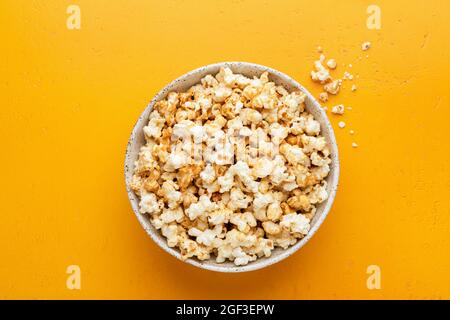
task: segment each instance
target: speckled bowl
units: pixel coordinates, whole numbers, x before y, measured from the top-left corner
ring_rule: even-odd
[[[317,212],[311,223],[311,228],[308,235],[286,250],[277,247],[269,258],[260,258],[244,266],[235,266],[232,262],[216,263],[214,259],[200,261],[194,258],[185,260],[185,262],[197,267],[219,272],[242,272],[260,269],[278,262],[290,256],[307,243],[315,233],[325,219],[333,203],[338,185],[339,171],[339,165],[338,150],[333,130],[327,116],[313,96],[302,86],[290,77],[276,70],[260,65],[244,62],[225,62],[208,65],[186,73],[163,88],[151,101],[141,115],[135,125],[128,142],[125,161],[125,179],[127,192],[133,210],[141,225],[149,235],[160,247],[173,256],[181,260],[181,254],[177,248],[171,248],[167,245],[166,240],[159,231],[154,228],[146,216],[139,213],[138,206],[139,200],[129,186],[133,173],[134,163],[138,156],[140,147],[145,143],[143,128],[147,123],[149,115],[155,102],[165,98],[170,91],[183,92],[193,85],[199,83],[201,78],[208,74],[216,75],[221,67],[229,67],[236,73],[240,73],[249,77],[258,76],[267,70],[270,79],[279,85],[283,86],[290,91],[299,89],[306,94],[306,108],[321,125],[322,135],[326,138],[331,150],[331,171],[327,178],[329,195],[328,199],[317,207]]]

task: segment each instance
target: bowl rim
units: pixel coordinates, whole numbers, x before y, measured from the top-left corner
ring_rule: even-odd
[[[160,248],[181,261],[199,268],[217,272],[234,273],[253,271],[261,269],[282,261],[295,253],[308,242],[320,227],[328,215],[334,201],[339,183],[340,167],[338,148],[334,132],[328,117],[318,102],[310,92],[294,79],[280,71],[263,65],[249,62],[233,61],[210,64],[194,69],[176,78],[156,93],[141,113],[133,128],[127,144],[125,158],[124,175],[127,194],[134,213],[142,227],[150,237]],[[128,182],[127,175],[132,172],[132,168],[128,167],[132,151],[141,122],[146,120],[144,116],[149,109],[153,108],[154,104],[164,98],[173,86],[180,82],[187,80],[198,73],[207,71],[205,75],[213,72],[212,70],[227,66],[232,67],[237,65],[243,65],[262,73],[266,71],[276,76],[289,85],[297,88],[304,93],[311,102],[310,105],[319,112],[323,120],[321,124],[327,126],[329,134],[327,139],[334,157],[334,173],[329,195],[324,205],[322,213],[310,230],[307,235],[288,248],[281,251],[278,255],[256,260],[242,266],[236,266],[209,264],[209,260],[200,261],[194,258],[182,259],[181,254],[177,248],[172,248],[168,246],[166,241],[162,241],[156,234],[161,232],[152,226],[148,228],[145,220],[146,216],[139,213],[138,207],[133,198],[134,192],[132,191]]]

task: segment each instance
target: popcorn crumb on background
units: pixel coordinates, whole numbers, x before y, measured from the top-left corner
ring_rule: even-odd
[[[340,105],[333,106],[331,112],[334,114],[341,115],[345,114],[344,113],[345,108],[343,104],[338,104]]]
[[[370,47],[371,49],[371,42],[364,42],[361,46],[362,50],[365,51],[367,51]]]

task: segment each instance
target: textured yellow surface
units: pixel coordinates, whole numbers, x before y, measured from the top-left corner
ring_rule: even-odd
[[[382,25],[380,31],[366,28],[366,9],[371,1],[141,1],[81,0],[74,2],[81,7],[81,30],[66,29],[66,11],[69,1],[3,0],[0,4],[0,134],[2,138],[0,202],[0,298],[277,298],[450,298],[450,189],[449,148],[450,1],[377,1],[382,13]],[[324,46],[326,55],[338,61],[337,76],[347,70],[360,77],[354,81],[360,88],[352,94],[349,85],[327,105],[343,103],[354,107],[341,118],[347,125],[345,129],[338,129],[339,116],[331,116],[339,144],[342,165],[340,185],[335,203],[326,221],[310,242],[294,256],[267,269],[245,274],[221,274],[200,270],[177,261],[157,247],[140,227],[128,203],[123,180],[123,162],[126,143],[135,121],[153,95],[175,77],[202,65],[222,61],[249,61],[266,65],[291,75],[317,95],[321,89],[308,78],[318,45]],[[81,290],[67,290],[66,285],[66,267],[73,264],[81,267]],[[375,264],[381,267],[381,290],[367,290],[366,267]],[[367,52],[361,52],[360,44],[368,39],[373,47]],[[360,145],[356,150],[351,147],[353,140]]]

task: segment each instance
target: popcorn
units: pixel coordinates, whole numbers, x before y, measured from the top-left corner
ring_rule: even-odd
[[[335,95],[338,93],[342,84],[342,80],[338,79],[339,80],[333,80],[333,81],[329,83],[324,85],[324,90],[329,93]]]
[[[164,166],[164,170],[171,172],[184,166],[189,164],[191,159],[189,155],[185,152],[174,152],[170,153],[167,159],[167,163]]]
[[[335,114],[341,115],[344,114],[345,107],[343,107],[345,106],[341,104],[339,105],[333,106],[332,109],[332,113]]]
[[[309,198],[305,195],[303,194],[299,194],[288,199],[287,202],[287,203],[291,209],[297,210],[308,211],[310,208],[310,202]]]
[[[205,183],[210,184],[216,179],[215,171],[211,164],[208,164],[205,168],[200,174],[200,176],[203,180]]]
[[[309,165],[309,159],[305,154],[302,148],[301,148],[297,146],[293,146],[287,143],[285,143],[280,147],[280,151],[285,157],[289,163],[289,164],[294,165],[298,164]]]
[[[253,202],[254,214],[257,220],[263,221],[267,220],[267,216],[266,215],[267,211],[266,209],[269,204],[273,202],[273,197],[271,193],[268,193],[264,194],[258,193],[255,198]]]
[[[327,92],[323,92],[319,94],[319,99],[323,102],[327,102],[328,100],[328,94]]]
[[[211,202],[208,196],[204,195],[200,196],[199,201],[196,203],[191,204],[191,206],[185,210],[186,213],[191,221],[196,219],[198,217],[204,216],[207,212],[212,210],[215,208],[215,204]]]
[[[139,208],[140,213],[144,214],[145,213],[152,214],[159,213],[160,211],[160,207],[157,200],[156,195],[153,193],[144,193],[146,194],[142,195],[139,203]]]
[[[308,135],[315,136],[319,134],[320,132],[320,123],[313,119],[313,117],[308,117],[305,124],[305,130]]]
[[[255,165],[252,171],[253,175],[254,176],[258,178],[262,178],[266,177],[270,175],[274,168],[274,162],[266,158],[261,158],[257,160]]]
[[[233,214],[231,218],[230,219],[230,223],[231,223],[237,226],[238,230],[242,232],[248,233],[251,227],[255,227],[257,226],[257,222],[254,216],[251,212],[244,212],[246,213],[238,214]]]
[[[221,84],[218,84],[220,85],[216,87],[213,93],[213,100],[216,102],[222,102],[228,97],[232,94],[232,90],[229,88]]]
[[[251,196],[246,195],[241,189],[237,188],[233,188],[230,193],[230,203],[229,201],[228,207],[233,210],[242,209],[244,209],[248,207],[250,202],[253,200]]]
[[[247,255],[240,247],[236,247],[238,248],[233,249],[233,256],[235,257],[234,261],[235,265],[239,266],[240,265],[244,265],[249,264],[247,263],[254,260],[257,258]]]
[[[317,205],[328,198],[326,179],[329,174],[331,159],[325,138],[321,136],[321,125],[305,109],[305,93],[298,91],[288,92],[285,88],[270,81],[268,73],[264,73],[259,77],[250,78],[232,72],[231,68],[221,68],[217,75],[206,75],[199,83],[180,93],[170,92],[165,99],[157,102],[149,116],[148,124],[144,127],[145,145],[141,147],[130,186],[139,198],[139,212],[146,215],[151,223],[167,240],[168,246],[179,248],[182,259],[195,258],[199,260],[215,259],[218,263],[233,261],[235,265],[245,265],[261,257],[269,257],[276,247],[286,249],[308,233]],[[337,66],[332,58],[324,65],[325,58],[323,54],[315,64],[311,77],[326,87],[319,99],[326,102],[329,93],[338,92],[342,80],[332,80],[328,68],[333,69]]]
[[[200,244],[202,244],[208,247],[212,245],[217,236],[221,234],[222,228],[219,224],[213,229],[207,229],[203,231],[200,230],[194,227],[194,228],[189,229],[188,234],[191,236],[196,237],[196,242]]]
[[[233,213],[233,210],[226,208],[222,208],[211,212],[208,215],[208,222],[212,225],[221,225],[229,222],[230,218]]]
[[[155,110],[150,114],[149,118],[149,122],[148,125],[143,128],[144,133],[147,139],[148,138],[158,138],[161,136],[161,132],[165,122],[165,119],[161,117],[161,116],[157,110]]]
[[[171,224],[169,225],[163,225],[161,229],[162,234],[167,238],[167,243],[169,247],[175,247],[178,243],[178,229],[177,225]]]
[[[354,76],[348,72],[346,70],[344,73],[343,79],[346,80],[353,80]]]
[[[283,126],[278,123],[272,123],[270,126],[269,132],[271,137],[272,137],[272,142],[273,142],[278,145],[286,138],[289,132],[289,129]]]
[[[280,233],[282,229],[280,225],[275,223],[271,221],[266,221],[262,223],[262,227],[263,226],[265,232],[270,235],[275,235]]]
[[[318,184],[314,186],[312,190],[308,195],[309,200],[311,204],[321,203],[321,202],[325,201],[328,197],[328,193],[326,189],[326,184],[320,185],[318,185]]]
[[[333,69],[335,69],[337,67],[337,63],[336,63],[335,59],[329,59],[326,64],[327,64],[328,68]]]
[[[326,67],[323,66],[323,61],[324,63],[325,58],[323,54],[321,54],[320,59],[314,62],[314,64],[316,71],[311,71],[311,77],[313,81],[315,81],[319,82],[323,84],[324,83],[331,78],[329,71]]]
[[[179,223],[182,222],[182,221],[184,217],[184,213],[181,207],[177,207],[176,209],[164,209],[162,214],[160,216],[161,221],[165,224],[168,224],[175,221]]]
[[[310,228],[310,223],[309,225],[310,220],[303,215],[302,214],[290,213],[292,214],[287,214],[282,217],[280,224],[281,227],[285,228],[289,231],[294,233],[298,233],[303,235],[307,234]]]
[[[371,42],[365,42],[363,43],[362,43],[361,47],[363,51],[367,51],[371,46]]]

